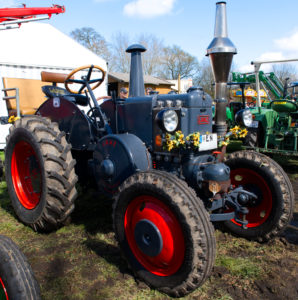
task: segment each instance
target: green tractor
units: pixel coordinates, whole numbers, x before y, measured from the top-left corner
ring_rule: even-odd
[[[297,59],[292,59],[294,60],[251,62],[255,67],[255,74],[247,76],[240,76],[234,73],[233,78],[236,82],[245,80],[252,83],[255,82],[257,92],[256,107],[250,108],[253,119],[252,125],[248,129],[248,133],[244,141],[244,146],[269,154],[278,154],[290,156],[298,156],[297,148],[298,146],[298,104],[295,89],[298,83],[294,82],[290,84],[286,82],[282,90],[282,86],[278,81],[273,72],[266,76],[264,72],[259,71],[261,64],[266,63],[297,61]],[[265,86],[273,93],[275,99],[261,103],[260,94],[260,82]],[[291,93],[287,93],[290,87],[292,89]]]
[[[241,101],[230,101],[226,107],[226,118],[227,126],[228,128],[232,128],[235,126],[239,126],[248,128],[249,127],[253,126],[253,120],[251,111],[247,106],[246,101],[244,96],[244,92],[245,86],[250,84],[250,82],[228,82],[227,85],[230,86],[236,86],[234,85],[240,86],[242,98]],[[213,104],[212,109],[212,113],[214,119],[215,116],[215,107]]]

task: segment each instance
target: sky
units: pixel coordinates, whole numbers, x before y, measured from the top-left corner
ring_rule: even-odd
[[[64,5],[66,9],[65,14],[55,15],[48,21],[46,21],[67,35],[73,30],[84,27],[92,27],[110,43],[117,32],[126,33],[133,38],[143,33],[152,34],[162,40],[165,46],[178,45],[185,51],[196,57],[201,61],[204,57],[208,46],[213,38],[215,19],[216,1],[212,0],[57,0],[53,1],[43,0],[0,0],[0,7],[16,7],[24,3],[29,7],[46,7],[55,4]],[[298,0],[226,0],[228,35],[230,39],[237,48],[237,53],[234,57],[235,69],[242,72],[253,71],[250,61],[269,60],[274,60],[298,58]],[[265,70],[270,67],[264,64],[261,69]],[[298,70],[298,63],[293,63]]]

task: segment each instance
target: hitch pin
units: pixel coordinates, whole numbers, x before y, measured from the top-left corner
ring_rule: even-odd
[[[220,193],[221,188],[220,184],[217,183],[219,182],[213,181],[209,181],[209,191],[213,193],[213,198],[219,191]]]
[[[243,214],[242,220],[245,224],[246,220],[246,214]],[[243,229],[247,229],[247,226],[244,224],[242,225]]]

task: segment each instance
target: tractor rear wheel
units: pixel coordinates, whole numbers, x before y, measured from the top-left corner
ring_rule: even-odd
[[[70,145],[66,142],[64,132],[60,132],[57,124],[52,122],[48,119],[37,116],[32,116],[19,119],[11,128],[7,140],[7,144],[5,152],[5,158],[6,178],[9,195],[16,214],[21,221],[30,226],[37,231],[49,231],[57,228],[63,225],[70,215],[74,208],[74,203],[77,193],[75,186],[77,179],[74,169],[75,161],[72,157]]]
[[[137,173],[128,178],[121,186],[114,205],[113,218],[115,233],[121,249],[125,257],[136,276],[145,281],[148,285],[174,297],[181,297],[191,292],[202,284],[210,274],[215,258],[215,243],[214,230],[203,204],[192,189],[175,176],[165,172],[151,170]]]
[[[39,286],[34,276],[32,269],[28,263],[26,258],[13,241],[7,237],[0,235],[0,299],[7,300],[19,300],[26,299],[37,300],[41,299],[40,290]]]
[[[294,197],[293,189],[290,181],[288,177],[281,167],[274,161],[265,155],[252,151],[241,151],[230,154],[225,163],[231,168],[231,184],[237,186],[241,185],[244,189],[256,194],[258,198],[247,206],[249,213],[244,217],[248,222],[246,230],[234,220],[228,221],[224,223],[225,228],[237,235],[246,238],[263,242],[270,240],[281,233],[289,223],[293,215]]]

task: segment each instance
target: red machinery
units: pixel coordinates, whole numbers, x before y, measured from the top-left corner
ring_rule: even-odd
[[[24,6],[20,8],[0,8],[0,30],[5,29],[10,29],[18,27],[23,23],[27,22],[34,21],[42,20],[51,18],[51,14],[59,14],[65,12],[65,6],[53,5],[53,7],[28,7]],[[44,15],[46,16],[36,17],[38,15]]]

